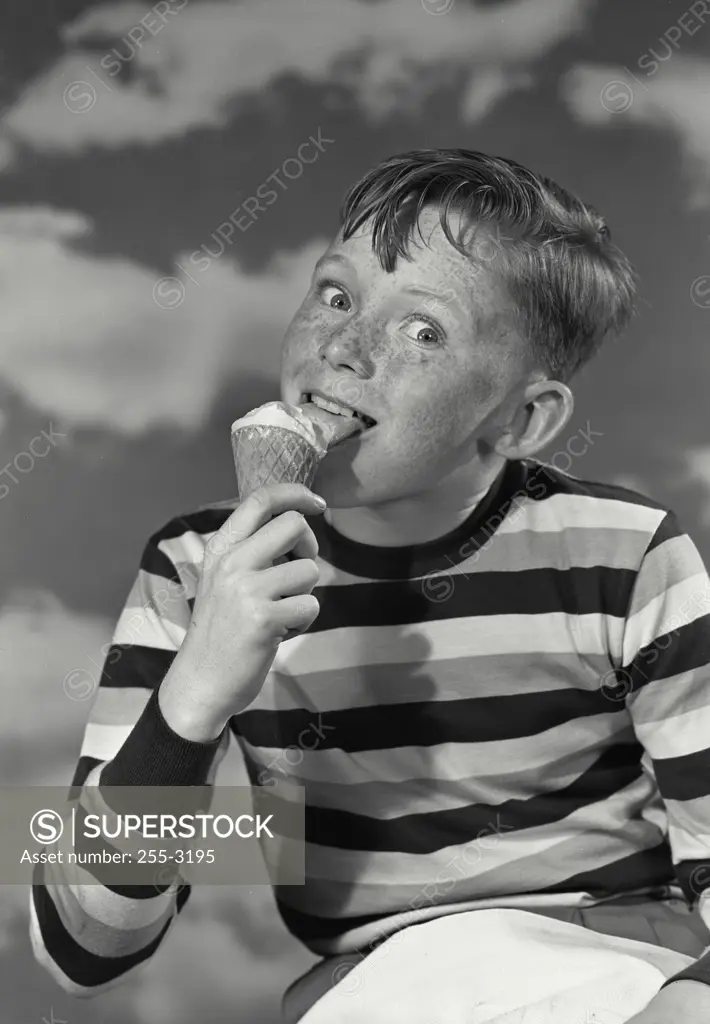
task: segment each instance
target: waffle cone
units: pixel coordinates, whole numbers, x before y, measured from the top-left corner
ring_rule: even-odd
[[[241,502],[255,489],[266,484],[282,482],[298,482],[310,487],[322,454],[299,434],[286,428],[271,426],[245,425],[234,430],[231,436],[239,496]]]

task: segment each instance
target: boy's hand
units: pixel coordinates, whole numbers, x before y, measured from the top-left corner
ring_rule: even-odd
[[[319,577],[315,559],[318,549],[316,538],[303,516],[322,512],[325,507],[314,494],[301,484],[279,484],[256,489],[236,510],[207,544],[190,627],[159,692],[161,712],[170,726],[185,738],[203,741],[217,737],[231,716],[247,707],[259,693],[281,640],[306,630],[318,615],[319,604],[311,592]],[[274,566],[274,561],[292,551],[299,557]]]

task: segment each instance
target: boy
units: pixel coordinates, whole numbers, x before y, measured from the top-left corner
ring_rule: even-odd
[[[700,956],[710,938],[699,915],[687,911],[710,880],[710,719],[708,581],[700,556],[669,510],[627,489],[583,481],[532,458],[562,433],[573,411],[569,380],[607,337],[623,329],[633,309],[634,275],[596,211],[514,162],[464,150],[422,151],[391,158],[365,176],[345,198],[340,228],[283,340],[281,398],[291,404],[326,400],[357,411],[368,427],[328,453],[311,491],[293,484],[264,488],[238,507],[215,506],[174,520],[151,538],[113,641],[122,647],[96,696],[73,785],[196,785],[211,781],[230,734],[237,737],[254,785],[273,785],[274,762],[307,788],[307,885],[277,890],[278,907],[289,930],[324,958],[363,955],[396,930],[440,916],[494,906],[527,909]],[[37,871],[31,904],[33,945],[38,959],[73,994],[99,992],[151,957],[190,890],[137,900],[92,885],[70,892],[53,866]],[[660,990],[635,1024],[710,1019],[710,957],[701,958]],[[290,1012],[295,1018],[341,976],[329,958],[296,986]],[[302,745],[297,738],[321,714],[326,727]],[[139,644],[127,624],[138,608],[143,619]],[[155,594],[175,585],[174,600],[157,602]],[[289,631],[305,634],[279,645]]]

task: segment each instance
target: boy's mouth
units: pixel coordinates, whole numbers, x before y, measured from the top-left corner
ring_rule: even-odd
[[[302,393],[300,406],[310,405],[319,411],[315,414],[319,418],[325,416],[335,425],[340,423],[344,427],[343,419],[350,421],[355,420],[357,424],[353,423],[349,424],[350,428],[344,433],[343,440],[348,437],[363,433],[376,425],[376,420],[367,414],[340,401],[327,396],[319,391],[311,391]]]

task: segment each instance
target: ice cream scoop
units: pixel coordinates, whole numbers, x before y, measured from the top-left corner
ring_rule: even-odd
[[[235,421],[231,428],[231,438],[240,500],[244,500],[253,490],[268,483],[285,482],[298,482],[310,487],[320,462],[331,448],[364,428],[359,419],[331,415],[310,402],[304,408],[280,402],[270,402],[255,409]]]

